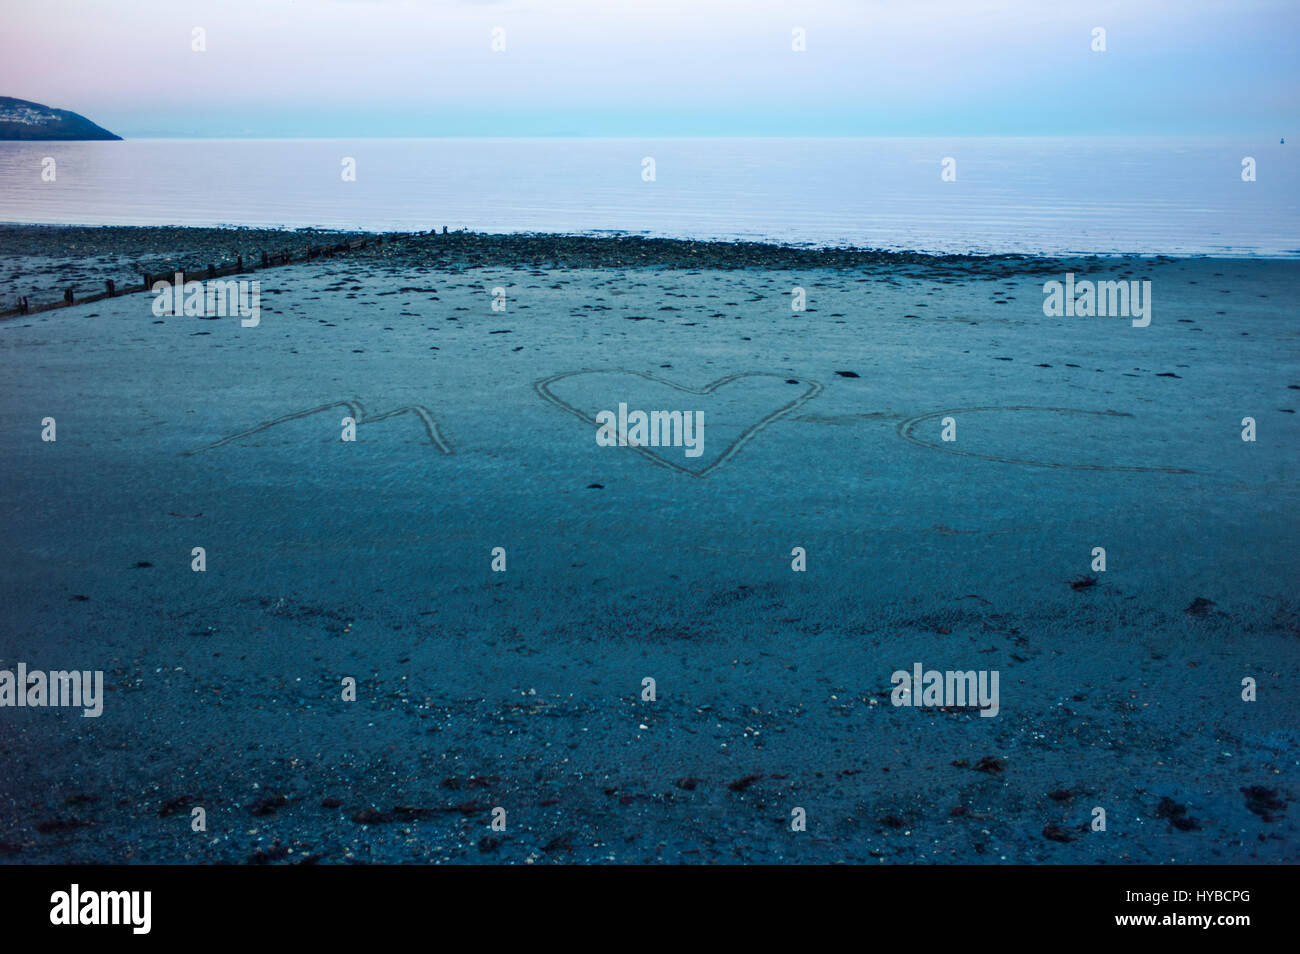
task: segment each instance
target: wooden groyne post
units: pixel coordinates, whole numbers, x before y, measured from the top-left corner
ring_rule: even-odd
[[[377,234],[344,241],[331,245],[307,246],[296,259],[291,250],[287,248],[275,253],[260,252],[260,267],[246,266],[242,255],[237,256],[234,262],[225,264],[209,263],[206,269],[206,279],[211,280],[223,276],[248,272],[291,264],[296,261],[304,262],[381,244],[385,241],[385,235]],[[35,306],[30,305],[28,296],[19,296],[17,307],[0,311],[0,319],[92,302],[134,292],[149,292],[157,281],[173,281],[179,273],[181,282],[197,280],[202,272],[187,273],[177,270],[170,272],[143,275],[139,285],[118,290],[114,280],[105,280],[105,291],[77,299],[73,286],[65,288],[62,300]],[[393,233],[386,236],[389,242],[410,238],[413,233]]]

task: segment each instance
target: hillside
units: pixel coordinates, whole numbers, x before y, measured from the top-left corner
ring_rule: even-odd
[[[0,97],[0,140],[52,141],[57,140],[121,140],[120,136],[114,134],[76,113],[10,97]]]

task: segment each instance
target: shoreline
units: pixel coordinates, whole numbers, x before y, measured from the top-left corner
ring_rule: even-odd
[[[508,244],[547,242],[580,245],[595,243],[641,243],[672,249],[678,247],[730,248],[824,257],[832,261],[808,263],[815,268],[847,257],[873,261],[886,259],[939,261],[1026,261],[1123,260],[1192,262],[1197,261],[1249,262],[1300,261],[1300,250],[1283,253],[1220,253],[1063,251],[1059,252],[945,252],[877,246],[799,244],[770,240],[727,238],[696,238],[597,228],[586,232],[542,231],[501,232],[452,229],[443,233],[441,225],[427,231],[406,231],[398,229],[339,228],[324,226],[218,225],[118,225],[0,221],[0,237],[9,242],[16,235],[47,232],[75,234],[84,240],[87,233],[100,233],[113,242],[142,236],[152,238],[148,233],[179,233],[196,237],[261,238],[280,237],[291,240],[309,236],[317,238],[353,238],[363,236],[405,236],[486,241]]]
[[[338,243],[381,237],[383,242],[343,253],[351,260],[394,267],[447,269],[525,267],[560,269],[644,268],[674,270],[818,269],[881,272],[990,278],[1142,265],[1148,267],[1199,262],[1281,264],[1295,259],[1258,256],[1231,258],[1158,254],[1141,256],[1123,255],[943,254],[848,247],[811,247],[740,241],[703,241],[635,235],[580,235],[557,233],[486,233],[463,231],[415,233],[319,229],[271,229],[247,227],[0,225],[0,313],[14,309],[24,297],[33,309],[61,302],[68,288],[74,289],[77,300],[104,295],[106,282],[113,281],[122,294],[138,287],[145,276],[176,272],[201,272],[213,266],[235,272],[235,262],[256,263],[266,254],[286,256],[286,264],[298,264],[323,242]]]

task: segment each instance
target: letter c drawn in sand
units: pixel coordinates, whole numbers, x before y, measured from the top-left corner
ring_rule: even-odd
[[[904,420],[897,427],[898,436],[920,446],[953,454],[997,462],[1073,470],[1148,473],[1191,474],[1196,472],[1187,469],[1155,466],[1133,466],[1079,463],[1065,463],[1023,458],[1012,458],[959,449],[950,443],[940,443],[922,439],[915,434],[919,424],[938,418],[978,412],[1012,412],[1021,411],[1048,412],[1066,415],[1081,415],[1111,418],[1132,418],[1131,414],[1114,410],[1099,411],[1053,407],[1021,406],[981,406],[936,411]]]

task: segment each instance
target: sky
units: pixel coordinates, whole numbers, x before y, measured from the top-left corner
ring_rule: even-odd
[[[1300,57],[1297,53],[1298,0],[1135,0],[1124,2],[1061,0],[500,0],[0,0],[0,93],[72,110],[125,137],[721,136],[1237,136],[1300,137]],[[1105,29],[1105,52],[1092,50],[1096,27]],[[204,30],[205,51],[193,50],[195,28]],[[805,50],[793,50],[795,29],[804,30]]]

